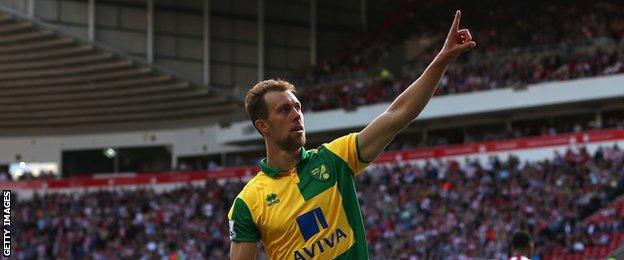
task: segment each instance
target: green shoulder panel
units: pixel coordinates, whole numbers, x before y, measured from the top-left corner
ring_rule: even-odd
[[[309,151],[309,155],[304,163],[297,165],[297,171],[299,179],[298,187],[303,197],[306,201],[314,197],[335,185],[337,181],[336,177],[339,172],[333,168],[333,164],[331,158],[324,149],[314,149]]]
[[[328,149],[319,149],[319,154],[326,154],[327,158],[331,160],[331,169],[340,174],[334,174],[337,186],[342,197],[342,206],[344,209],[350,226],[354,233],[356,240],[355,244],[347,251],[336,259],[369,259],[369,253],[366,241],[364,225],[360,207],[356,192],[354,180],[355,178],[353,172],[347,163],[340,157],[334,154]]]
[[[231,241],[238,242],[255,242],[259,241],[260,237],[260,232],[254,222],[250,211],[246,203],[240,198],[236,198],[230,211],[229,218],[229,223],[230,237]]]

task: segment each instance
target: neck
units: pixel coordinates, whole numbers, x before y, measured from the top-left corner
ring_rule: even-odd
[[[275,143],[266,141],[267,153],[267,164],[272,167],[282,170],[289,170],[295,167],[299,161],[300,157],[300,148],[292,151],[281,150]]]

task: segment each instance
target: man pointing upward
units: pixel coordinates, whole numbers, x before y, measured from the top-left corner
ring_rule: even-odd
[[[418,116],[432,96],[447,68],[458,55],[477,46],[467,29],[459,29],[461,13],[457,12],[442,49],[420,77],[393,101],[386,111],[377,117],[360,132],[340,137],[315,149],[306,150],[303,146],[306,140],[304,120],[300,103],[295,95],[296,89],[291,83],[281,80],[265,80],[252,87],[245,97],[245,106],[252,123],[265,140],[267,157],[260,162],[260,171],[243,189],[235,200],[228,214],[229,219],[231,244],[230,259],[254,259],[257,254],[257,242],[261,240],[270,259],[369,259],[363,222],[354,184],[354,177],[377,157],[397,134]]]

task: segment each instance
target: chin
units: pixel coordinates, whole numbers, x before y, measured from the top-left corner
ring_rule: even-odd
[[[305,132],[303,133],[301,138],[299,138],[298,143],[300,143],[301,146],[305,145],[306,141],[307,141],[306,134]]]
[[[304,146],[306,141],[306,138],[297,138],[292,140],[292,147],[298,149]]]
[[[294,151],[299,149],[305,144],[306,140],[305,134],[302,136],[295,137],[291,136],[280,141],[276,142],[280,149],[290,151]]]

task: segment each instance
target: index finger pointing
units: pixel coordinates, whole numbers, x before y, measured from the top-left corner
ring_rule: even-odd
[[[455,15],[453,23],[451,27],[451,32],[457,32],[459,29],[459,25],[461,17],[461,11],[457,10]]]

